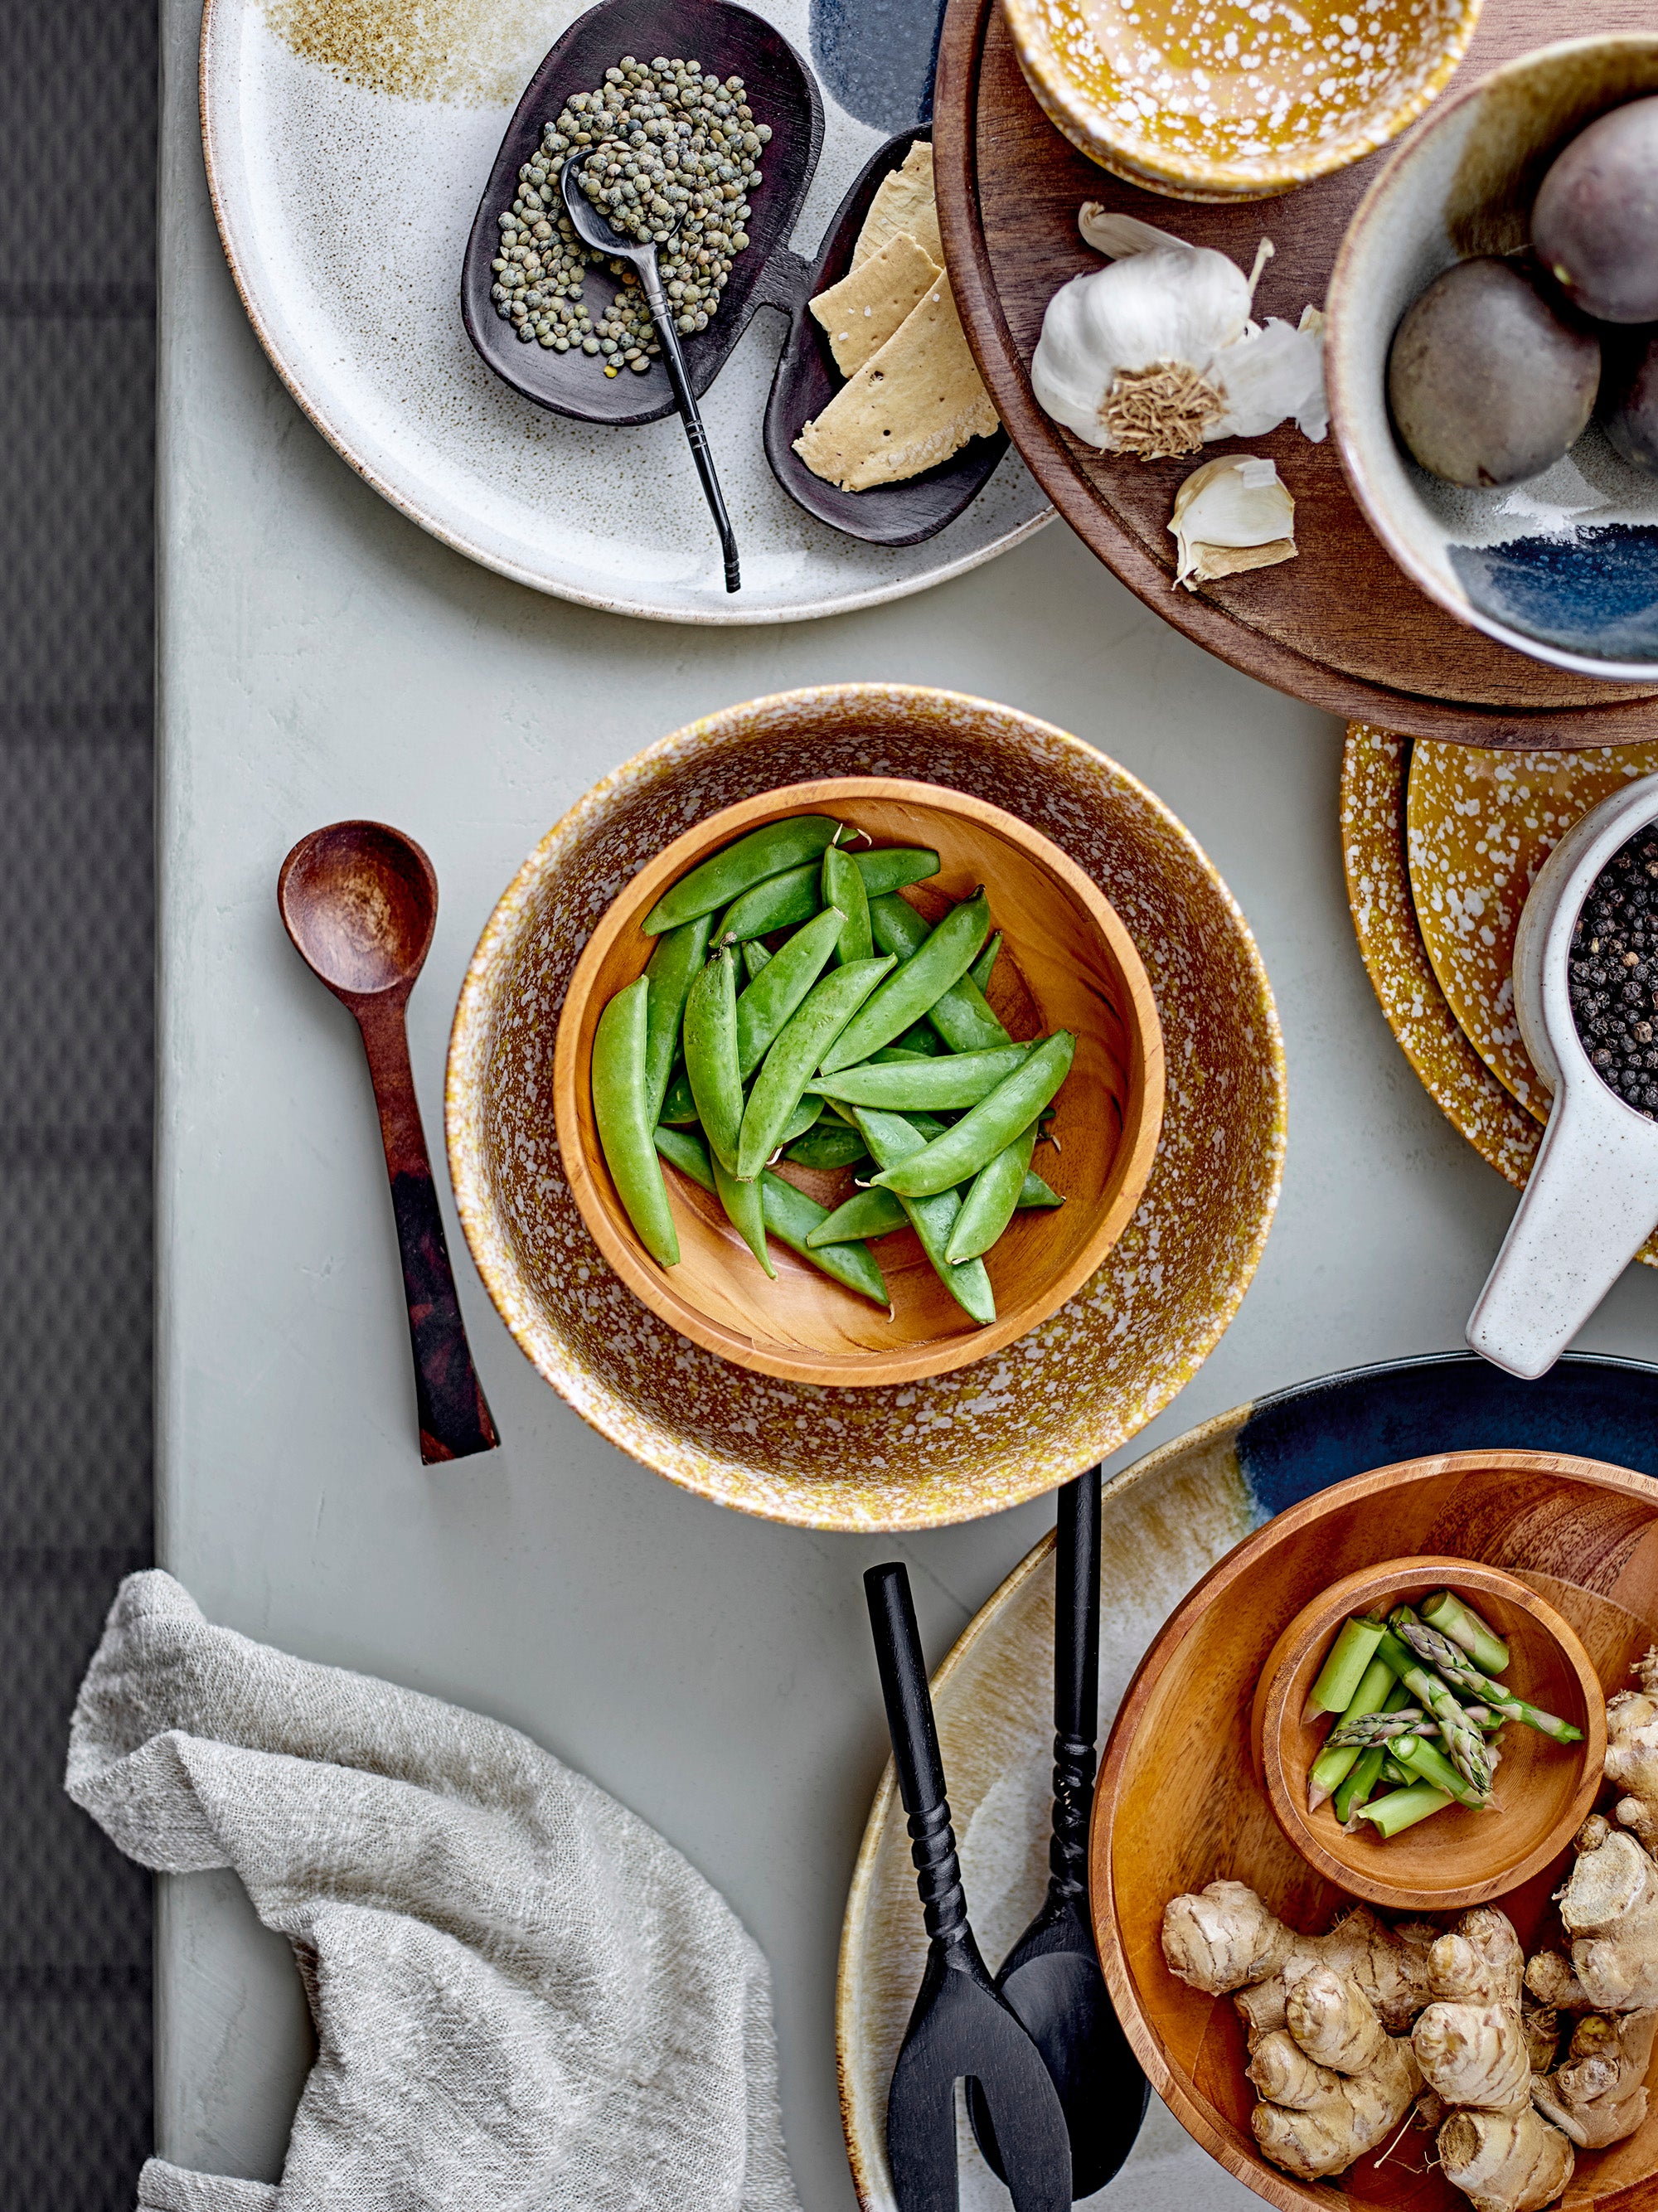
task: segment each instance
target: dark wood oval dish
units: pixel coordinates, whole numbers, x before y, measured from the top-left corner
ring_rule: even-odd
[[[803,427],[826,406],[843,381],[834,364],[826,334],[806,304],[847,273],[864,219],[884,178],[902,165],[914,143],[931,138],[931,126],[922,126],[894,137],[874,155],[850,188],[831,221],[815,264],[796,263],[802,274],[790,334],[777,365],[764,421],[765,449],[773,473],[798,504],[821,520],[866,542],[901,547],[925,541],[957,518],[982,489],[1008,447],[1006,432],[973,440],[949,459],[913,479],[849,493],[811,473],[793,447]]]
[[[1256,295],[1259,313],[1297,318],[1305,302],[1321,303],[1348,217],[1388,151],[1276,201],[1222,207],[1172,201],[1125,185],[1086,159],[1051,127],[1024,82],[1004,21],[991,0],[949,0],[941,34],[934,111],[938,210],[953,286],[970,343],[999,415],[1037,480],[1090,549],[1148,604],[1209,650],[1248,673],[1334,714],[1418,735],[1497,746],[1584,747],[1617,742],[1653,726],[1652,690],[1582,678],[1545,666],[1462,626],[1414,590],[1374,538],[1348,490],[1332,440],[1314,447],[1290,427],[1249,445],[1272,455],[1297,502],[1299,559],[1190,592],[1173,588],[1173,544],[1166,528],[1175,489],[1191,462],[1140,463],[1096,453],[1051,421],[1035,402],[1027,372],[1048,298],[1069,276],[1102,264],[1077,234],[1076,212],[1090,198],[1230,253],[1247,269],[1263,233],[1278,249]],[[1562,33],[1558,11],[1547,0],[1489,0],[1458,83]],[[1650,29],[1643,0],[1586,0],[1572,19],[1577,32]]]

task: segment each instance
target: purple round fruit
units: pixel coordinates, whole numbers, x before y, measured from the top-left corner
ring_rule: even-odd
[[[1601,372],[1600,341],[1593,332],[1559,309],[1535,274],[1524,264],[1488,256],[1455,264],[1436,279],[1406,311],[1395,332],[1388,362],[1388,398],[1398,434],[1420,465],[1441,479],[1467,487],[1498,487],[1535,477],[1561,459],[1588,424]]]
[[[1642,332],[1615,349],[1608,348],[1601,406],[1604,428],[1612,446],[1629,464],[1648,474],[1658,475],[1658,333]]]
[[[1595,319],[1624,325],[1658,321],[1658,95],[1633,100],[1601,116],[1570,142],[1546,173],[1532,212],[1533,245],[1540,262],[1581,310]]]

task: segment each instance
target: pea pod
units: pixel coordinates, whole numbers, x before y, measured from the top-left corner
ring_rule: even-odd
[[[1022,1210],[1032,1208],[1054,1208],[1063,1205],[1066,1201],[1062,1195],[1055,1192],[1039,1175],[1027,1170],[1017,1203],[1017,1209]]]
[[[803,1095],[801,1101],[780,1137],[780,1144],[785,1146],[803,1137],[817,1125],[823,1114],[824,1102],[819,1097],[808,1093]]]
[[[1008,1033],[991,1011],[970,975],[963,977],[928,1011],[927,1022],[952,1051],[963,1051],[988,1048],[1011,1042]],[[871,899],[872,932],[878,948],[908,961],[926,940],[929,928],[922,917],[904,900],[896,895]]]
[[[768,1277],[775,1279],[775,1271],[767,1249],[762,1191],[759,1181],[740,1182],[726,1170],[716,1153],[709,1154],[715,1192],[724,1210]]]
[[[945,1250],[962,1204],[958,1194],[951,1190],[920,1199],[901,1197],[901,1204],[922,1246],[923,1251],[949,1292],[975,1320],[986,1324],[996,1318],[993,1291],[981,1260],[975,1258],[957,1265],[948,1261]],[[853,1115],[873,1155],[884,1170],[926,1148],[927,1138],[906,1117],[876,1109],[855,1108]]]
[[[908,1109],[957,1109],[976,1105],[1025,1061],[1031,1047],[1016,1044],[982,1052],[929,1058],[906,1056],[896,1061],[867,1063],[817,1078],[812,1087],[827,1097],[902,1111]]]
[[[674,884],[653,907],[641,925],[645,934],[654,935],[726,907],[747,887],[819,857],[825,847],[842,834],[843,826],[827,816],[802,815],[765,824],[711,857]]]
[[[896,1045],[883,1047],[871,1055],[865,1066],[911,1065],[932,1059],[932,1055],[902,1048]]]
[[[871,1187],[859,1190],[830,1213],[812,1232],[809,1241],[814,1250],[823,1245],[847,1240],[878,1237],[906,1226],[908,1218],[900,1202],[892,1192]]]
[[[660,935],[645,971],[649,981],[646,1066],[647,1085],[646,1111],[651,1127],[657,1124],[679,1048],[682,1017],[690,987],[706,962],[710,925],[707,917],[701,917]]]
[[[823,905],[821,860],[814,860],[751,887],[735,900],[721,916],[713,935],[715,943],[745,941],[809,921]],[[938,854],[918,848],[890,848],[851,855],[867,897],[893,893],[900,885],[921,880],[938,872]]]
[[[842,918],[838,910],[825,909],[795,933],[742,994],[737,1004],[737,1045],[738,1072],[744,1081],[755,1072],[780,1031],[811,989],[831,957],[841,932]]]
[[[786,1157],[801,1166],[826,1170],[852,1166],[868,1156],[864,1139],[856,1128],[836,1121],[820,1124],[789,1146]]]
[[[890,958],[850,963],[821,977],[777,1036],[756,1075],[742,1119],[735,1171],[745,1180],[755,1176],[766,1164],[814,1069],[871,994],[890,973],[894,964]]]
[[[1035,1048],[1023,1065],[944,1133],[919,1152],[875,1178],[907,1197],[926,1195],[950,1189],[984,1167],[1036,1117],[1063,1082],[1074,1056],[1075,1040],[1068,1031],[1060,1030]]]
[[[937,1056],[945,1049],[942,1038],[929,1020],[924,1018],[895,1040],[891,1049],[902,1050],[928,1056]],[[890,945],[881,949],[890,951]]]
[[[869,900],[861,873],[853,859],[835,846],[824,851],[822,864],[822,898],[825,908],[838,908],[845,917],[834,957],[841,966],[873,957],[869,917]]]
[[[643,975],[608,1002],[596,1027],[592,1059],[592,1086],[595,1118],[604,1156],[623,1207],[650,1255],[665,1267],[679,1263],[679,1247],[665,1187],[645,1114],[649,981]]]
[[[758,939],[744,941],[742,947],[742,954],[745,972],[749,981],[753,981],[773,957],[772,953]]]
[[[981,994],[986,992],[1003,944],[1002,933],[997,933],[988,941],[970,969],[969,980]]]
[[[659,1112],[659,1123],[676,1127],[688,1126],[697,1122],[699,1116],[683,1064],[675,1070]]]
[[[808,1247],[807,1238],[826,1217],[826,1210],[780,1176],[766,1172],[758,1181],[768,1232],[828,1276],[882,1306],[890,1306],[890,1294],[878,1263],[864,1244],[845,1242],[822,1250]],[[701,1140],[688,1132],[659,1127],[655,1133],[657,1149],[676,1167],[706,1190],[715,1191],[711,1158]]]
[[[729,948],[724,948],[696,976],[687,1000],[683,1025],[686,1073],[701,1123],[713,1149],[731,1171],[735,1170],[744,1103],[737,1050],[735,958]]]
[[[947,1257],[954,1263],[984,1254],[991,1249],[1005,1229],[1016,1210],[1035,1141],[1037,1126],[1034,1123],[979,1171],[964,1200],[947,1247]]]
[[[879,989],[835,1042],[825,1057],[823,1072],[827,1074],[867,1059],[870,1053],[891,1041],[932,1008],[966,973],[988,932],[988,904],[981,890],[952,908]]]

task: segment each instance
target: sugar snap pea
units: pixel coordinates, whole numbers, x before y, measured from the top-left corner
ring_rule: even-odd
[[[786,1146],[804,1136],[817,1125],[823,1115],[824,1103],[820,1097],[808,1093],[803,1095],[801,1101],[780,1136],[780,1145]]]
[[[902,885],[926,879],[938,873],[939,861],[938,853],[924,848],[896,847],[869,849],[853,855],[870,897],[894,893]]]
[[[1003,944],[1002,933],[999,932],[991,937],[969,971],[969,979],[975,988],[982,994],[987,989]]]
[[[652,1128],[661,1117],[661,1109],[679,1049],[682,1018],[689,988],[706,961],[710,924],[704,915],[660,935],[645,971],[649,981],[646,1065],[647,1094],[645,1111]]]
[[[758,1181],[740,1182],[726,1170],[716,1153],[710,1153],[710,1164],[716,1194],[729,1220],[732,1223],[768,1277],[775,1279],[775,1270],[767,1249],[762,1189]]]
[[[1062,1206],[1066,1201],[1062,1195],[1057,1193],[1038,1174],[1027,1170],[1017,1204],[1019,1209],[1040,1208],[1049,1209]]]
[[[734,955],[726,946],[697,975],[688,996],[683,1025],[686,1073],[701,1123],[713,1149],[730,1170],[735,1170],[744,1102],[738,1058]]]
[[[825,908],[836,908],[845,915],[835,955],[838,965],[873,957],[869,917],[869,900],[861,873],[853,860],[838,848],[831,846],[824,851],[822,864],[822,898]]]
[[[737,1044],[738,1072],[744,1081],[755,1072],[779,1032],[812,988],[831,957],[841,933],[842,917],[838,909],[826,908],[797,932],[742,994],[737,1003]]]
[[[756,939],[744,941],[741,948],[744,964],[748,980],[753,981],[774,957],[762,942]]]
[[[950,1050],[962,1051],[988,1048],[1011,1042],[1008,1032],[992,1012],[969,974],[964,976],[929,1010],[927,1021]],[[872,930],[878,948],[907,962],[926,940],[929,933],[924,919],[902,898],[895,895],[871,899]]]
[[[1016,1044],[980,1052],[927,1059],[918,1055],[888,1063],[876,1061],[817,1076],[812,1087],[827,1097],[894,1109],[955,1109],[975,1106],[1023,1063],[1032,1048]]]
[[[950,1190],[985,1166],[1037,1116],[1062,1084],[1073,1058],[1076,1041],[1069,1032],[1060,1030],[1031,1051],[1025,1062],[942,1135],[913,1156],[903,1159],[874,1180],[912,1198]]]
[[[869,1060],[863,1066],[910,1065],[931,1059],[934,1056],[892,1045],[883,1047],[870,1055]]]
[[[759,1180],[768,1231],[825,1274],[881,1306],[890,1306],[890,1294],[876,1259],[861,1243],[842,1242],[823,1250],[808,1247],[807,1237],[827,1217],[826,1210],[782,1178],[767,1171]],[[711,1158],[702,1141],[689,1132],[659,1127],[655,1133],[657,1148],[672,1164],[706,1190],[715,1191]]]
[[[785,1157],[800,1165],[820,1170],[839,1169],[852,1165],[867,1157],[867,1146],[857,1128],[835,1120],[823,1121],[788,1146]]]
[[[653,907],[641,925],[645,934],[653,935],[726,907],[748,886],[818,858],[826,846],[842,834],[843,826],[829,817],[803,814],[765,824],[711,857],[676,882]]]
[[[996,1318],[993,1291],[981,1260],[975,1258],[957,1265],[948,1261],[945,1250],[962,1204],[957,1192],[949,1190],[919,1199],[901,1197],[903,1211],[915,1231],[926,1258],[950,1293],[974,1319],[987,1324]],[[926,1148],[926,1136],[907,1117],[877,1109],[854,1108],[854,1118],[878,1163],[886,1169]]]
[[[978,1172],[964,1200],[945,1251],[948,1258],[955,1263],[987,1252],[1006,1228],[1016,1209],[1035,1141],[1037,1126],[1034,1121]]]
[[[659,1123],[677,1127],[691,1125],[698,1121],[697,1109],[683,1064],[675,1070],[658,1115]]]
[[[814,1249],[821,1246],[846,1240],[872,1238],[889,1234],[905,1226],[908,1218],[895,1194],[872,1187],[856,1191],[812,1231],[809,1242]]]
[[[592,1100],[600,1143],[615,1187],[631,1222],[652,1257],[665,1267],[677,1264],[681,1254],[650,1125],[644,1117],[649,981],[643,974],[607,1003],[596,1026],[592,1058]]]
[[[720,917],[714,933],[714,942],[744,941],[809,921],[823,903],[821,860],[814,860],[759,883],[740,895]],[[893,893],[901,885],[924,879],[938,872],[938,854],[919,848],[884,848],[851,855],[867,897]]]
[[[824,1057],[822,1072],[828,1073],[855,1064],[906,1030],[965,974],[988,931],[988,906],[982,889],[952,908],[928,935],[923,945],[887,979],[835,1041]]]
[[[895,1040],[891,1049],[902,1050],[928,1056],[937,1056],[946,1049],[943,1039],[929,1021],[925,1018]],[[890,951],[890,946],[881,948]]]
[[[774,1041],[755,1079],[743,1115],[735,1171],[745,1180],[757,1175],[768,1161],[814,1069],[872,991],[877,989],[895,965],[890,957],[850,963],[820,977]]]

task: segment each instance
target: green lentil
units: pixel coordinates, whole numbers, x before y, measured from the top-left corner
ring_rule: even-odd
[[[772,131],[755,118],[741,78],[704,76],[697,61],[659,57],[647,64],[625,55],[598,88],[572,94],[519,173],[514,202],[496,217],[500,249],[492,264],[494,304],[523,341],[563,353],[578,345],[614,379],[624,366],[642,374],[660,348],[634,269],[583,246],[562,209],[559,179],[567,158],[583,163],[585,189],[621,236],[657,243],[663,280],[683,335],[706,330],[729,281],[735,257],[749,245],[750,194],[763,181],[758,164]],[[618,279],[615,297],[596,314],[585,295],[584,278],[598,267]]]

